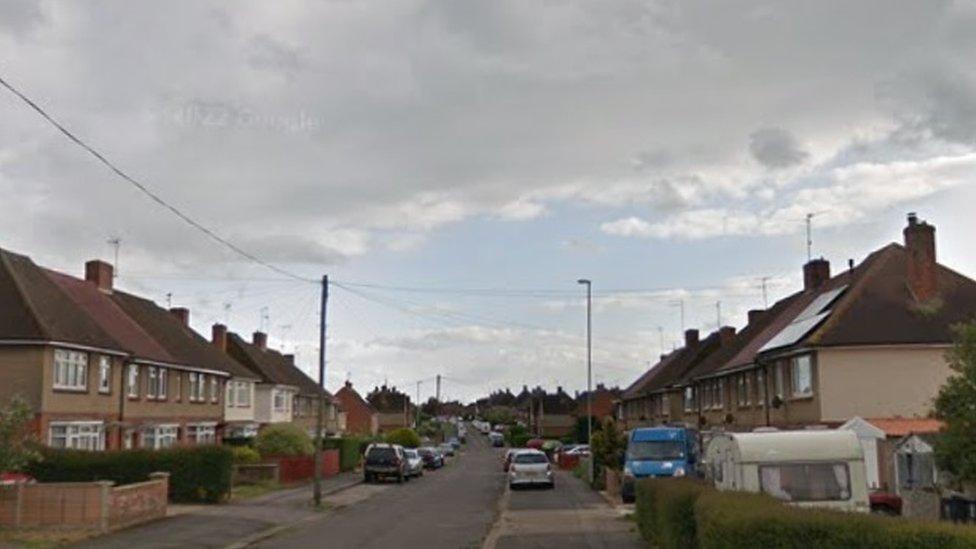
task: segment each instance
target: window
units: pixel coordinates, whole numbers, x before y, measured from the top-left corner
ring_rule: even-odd
[[[191,371],[188,375],[189,381],[189,385],[188,398],[191,402],[198,400],[198,396],[199,392],[201,375]]]
[[[87,390],[88,356],[86,353],[61,349],[54,350],[54,389],[76,390],[81,391]]]
[[[251,385],[249,382],[239,381],[237,390],[237,398],[236,402],[238,407],[250,407],[251,403]]]
[[[175,374],[175,401],[182,401],[182,381],[183,377],[182,373],[177,371]]]
[[[274,410],[277,412],[286,412],[286,404],[287,398],[285,392],[282,390],[277,390],[277,388],[274,392],[273,405],[274,403]]]
[[[109,393],[111,389],[111,359],[106,356],[101,356],[99,362],[99,393]]]
[[[763,465],[759,466],[761,491],[782,500],[793,502],[816,501],[838,501],[847,500],[851,497],[849,469],[846,463],[810,463],[794,464]]]
[[[736,376],[737,392],[737,404],[740,408],[748,405],[748,396],[747,394],[748,388],[745,374],[740,374]]]
[[[907,489],[932,488],[935,484],[935,465],[932,452],[910,451],[901,451],[896,454],[898,483],[900,489]]]
[[[178,425],[160,425],[148,427],[144,430],[142,436],[142,447],[149,449],[159,449],[168,448],[176,444],[178,437]]]
[[[212,444],[216,443],[216,425],[212,423],[202,423],[200,424],[191,424],[186,426],[187,441],[194,444]]]
[[[781,401],[785,396],[785,371],[783,363],[777,363],[774,369],[775,379],[775,387],[776,395]]]
[[[663,393],[661,396],[662,414],[665,416],[670,416],[671,405],[670,404],[670,395],[667,393]]]
[[[764,371],[760,369],[756,371],[756,398],[757,404],[761,407],[765,406],[766,391]]]
[[[134,364],[130,364],[128,367],[127,386],[127,393],[130,398],[139,398],[139,372],[138,365]]]
[[[211,376],[210,381],[210,396],[211,402],[216,403],[219,401],[219,396],[220,382],[218,376]]]
[[[102,422],[52,422],[49,427],[50,435],[49,443],[51,447],[97,451],[104,450],[104,427]]]
[[[147,398],[154,399],[158,397],[159,380],[157,368],[151,366],[147,368],[148,383],[147,384]]]
[[[226,406],[230,407],[234,407],[236,404],[236,394],[237,382],[232,382],[226,383],[226,393],[225,400]]]
[[[716,404],[717,409],[722,410],[725,408],[725,378],[717,380],[718,388],[718,396]]]
[[[686,387],[684,393],[684,408],[685,412],[690,412],[694,411],[695,407],[694,399],[695,397],[694,387]]]
[[[791,366],[792,395],[796,397],[809,396],[813,394],[812,379],[812,361],[810,355],[800,355],[792,359]]]
[[[164,368],[159,368],[158,373],[158,395],[157,395],[160,400],[167,400],[168,378],[168,370]]]

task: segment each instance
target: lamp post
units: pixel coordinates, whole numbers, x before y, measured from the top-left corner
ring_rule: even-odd
[[[587,314],[587,396],[586,400],[587,410],[587,443],[590,447],[590,458],[588,461],[588,479],[592,486],[594,479],[594,459],[595,455],[592,446],[592,335],[592,317],[591,313],[592,309],[592,284],[590,280],[586,279],[579,279],[577,284],[586,285]]]

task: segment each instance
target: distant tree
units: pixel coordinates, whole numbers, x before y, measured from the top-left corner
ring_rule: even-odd
[[[591,454],[598,469],[605,468],[616,470],[620,469],[623,456],[626,449],[626,439],[623,433],[618,427],[612,418],[607,418],[599,430],[594,430],[591,446]]]
[[[25,401],[18,397],[14,397],[6,404],[0,407],[0,472],[21,472],[28,463],[40,456],[36,437],[30,427],[30,422],[33,416],[30,406]]]
[[[935,416],[945,422],[945,428],[938,436],[935,448],[937,462],[940,468],[953,474],[956,479],[963,482],[976,482],[976,321],[954,327],[955,335],[953,347],[946,353],[946,358],[953,373],[942,387],[935,401]]]
[[[408,428],[400,428],[388,433],[385,438],[387,443],[400,445],[406,448],[416,448],[420,446],[421,442],[420,436],[412,429]]]
[[[484,415],[485,420],[494,425],[498,424],[507,425],[511,424],[515,422],[515,414],[510,408],[504,407],[494,407],[487,411]]]
[[[579,443],[586,443],[588,435],[588,423],[586,415],[577,418],[573,432],[574,442]],[[602,429],[602,422],[595,416],[593,416],[593,433],[595,433]]]
[[[288,423],[270,425],[262,429],[255,440],[254,447],[262,456],[286,456],[309,455],[314,452],[314,444],[311,438],[305,430],[296,425]]]

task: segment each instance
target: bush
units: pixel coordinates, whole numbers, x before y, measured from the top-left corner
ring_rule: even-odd
[[[259,462],[261,459],[260,453],[256,450],[248,446],[233,446],[231,449],[233,457],[233,462],[236,464],[251,464]]]
[[[650,479],[639,480],[636,487],[636,510],[635,515],[642,537],[663,548],[675,548],[696,547],[695,503],[701,494],[712,490],[703,483],[689,479]]]
[[[40,459],[34,461],[27,468],[27,473],[42,482],[88,482],[98,480],[110,480],[122,485],[146,481],[153,472],[170,472],[169,487],[170,500],[178,503],[191,502],[216,503],[226,498],[230,491],[233,454],[231,449],[220,446],[198,446],[160,450],[121,450],[100,452],[48,449],[43,450]]]
[[[270,425],[261,430],[254,442],[255,449],[264,457],[273,456],[294,456],[309,455],[314,452],[314,443],[305,430],[296,425],[288,423]]]
[[[342,438],[325,439],[324,444],[325,448],[339,450],[340,462],[340,471],[350,471],[355,469],[359,465],[363,452],[363,440],[355,437],[346,437]]]
[[[385,438],[387,443],[400,445],[406,448],[416,448],[420,446],[421,442],[419,435],[412,429],[408,428],[400,428],[388,433]]]

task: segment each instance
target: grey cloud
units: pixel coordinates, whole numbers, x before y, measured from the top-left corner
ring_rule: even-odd
[[[754,158],[766,167],[776,169],[789,167],[803,162],[809,156],[799,145],[792,133],[784,129],[775,127],[768,127],[757,130],[750,135],[749,149]]]

